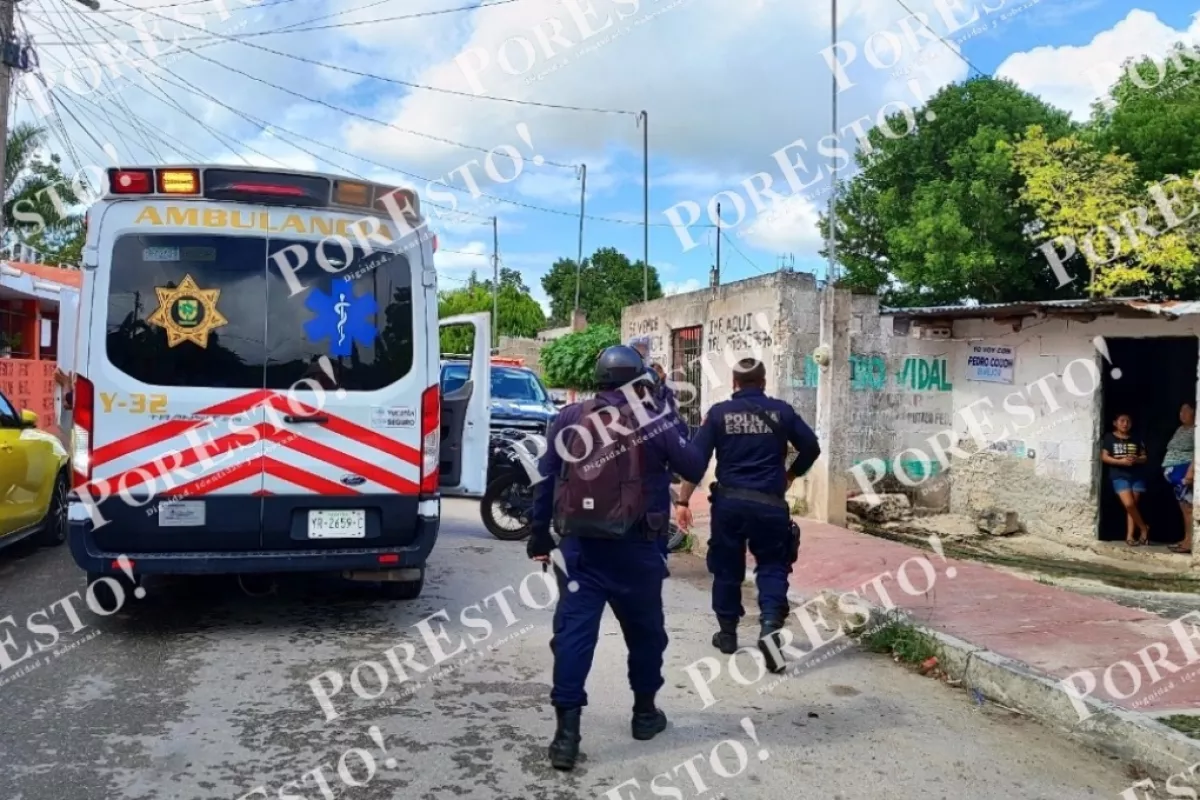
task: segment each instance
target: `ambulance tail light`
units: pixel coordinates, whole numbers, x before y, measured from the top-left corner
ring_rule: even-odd
[[[420,491],[423,495],[436,493],[439,488],[440,450],[440,385],[433,385],[426,389],[422,396],[421,413],[422,448],[422,461]]]
[[[331,194],[331,182],[329,178],[296,174],[268,173],[245,170],[205,169],[203,191],[205,197],[214,200],[308,207],[328,207]]]
[[[154,192],[154,182],[152,170],[132,170],[110,169],[108,171],[111,190],[113,194],[148,194]]]
[[[367,208],[371,207],[371,200],[372,190],[371,185],[341,180],[335,180],[334,185],[333,204],[340,205]]]
[[[77,490],[92,480],[92,442],[94,427],[94,388],[92,383],[84,377],[76,376],[74,382],[73,403],[72,454],[73,486]]]
[[[385,213],[394,219],[399,214],[406,220],[413,222],[420,221],[420,212],[419,201],[415,192],[406,189],[377,186],[374,207],[377,212]]]

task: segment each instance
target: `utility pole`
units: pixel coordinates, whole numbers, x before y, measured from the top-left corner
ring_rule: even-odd
[[[585,214],[586,182],[586,164],[581,164],[579,172],[579,176],[581,180],[581,198],[577,266],[576,284],[575,291],[574,310],[578,312],[579,306],[581,276],[583,253],[584,226]]]
[[[829,258],[827,280],[827,285],[832,286],[836,278],[836,217],[837,165],[836,157],[832,157],[831,162],[831,182],[829,206],[829,231],[828,248]],[[832,78],[831,124],[835,142],[838,132],[838,75],[834,71]],[[831,52],[835,52],[838,45],[837,0],[831,0],[831,40],[832,48]]]
[[[6,144],[9,126],[10,93],[12,81],[11,65],[4,59],[0,59],[0,133],[3,137],[3,143]],[[7,44],[11,41],[15,41],[14,18],[15,0],[0,0],[0,26],[5,54],[8,52]],[[6,162],[6,147],[0,147],[0,197],[4,197],[7,189],[5,177]],[[5,234],[3,215],[0,215],[0,242]]]
[[[493,338],[492,349],[497,348],[499,336],[498,321],[499,267],[498,244],[498,217],[492,216],[493,238],[493,253],[492,257],[493,265],[493,309],[492,320]]]
[[[640,112],[639,118],[643,133],[643,190],[644,212],[644,285],[643,300],[648,302],[649,248],[649,182],[648,159],[648,113],[644,110]]]
[[[716,259],[714,280],[713,284],[714,288],[719,285],[720,279],[720,253],[722,232],[721,225],[721,204],[717,203],[716,208],[717,214],[716,237],[716,250],[715,259]]]

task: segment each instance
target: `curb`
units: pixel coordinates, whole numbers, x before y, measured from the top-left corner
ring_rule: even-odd
[[[1038,672],[1026,664],[921,625],[910,617],[906,619],[916,630],[936,641],[939,651],[939,667],[951,678],[961,681],[963,688],[976,690],[986,698],[1020,712],[1100,752],[1117,757],[1159,779],[1183,771],[1200,761],[1200,740],[1194,740],[1143,713],[1128,710],[1105,701],[1087,698],[1082,701],[1093,714],[1082,722],[1072,702],[1055,680]],[[848,631],[876,625],[895,615],[876,605],[870,605],[870,619],[864,627],[839,608],[835,599],[847,593],[826,589],[807,599],[789,591],[789,601],[803,605],[821,597],[827,598],[821,609],[827,621]],[[864,603],[860,594],[855,602]]]

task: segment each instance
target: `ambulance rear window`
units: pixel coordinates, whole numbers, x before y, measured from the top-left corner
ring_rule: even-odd
[[[159,386],[184,386],[250,389],[262,387],[265,358],[264,311],[267,307],[265,270],[268,241],[264,238],[183,234],[169,235],[124,235],[115,242],[109,278],[106,346],[110,364],[143,383]]]
[[[128,235],[119,238],[115,244],[109,278],[106,349],[110,364],[128,375],[149,385],[286,390],[305,377],[330,387],[330,372],[339,387],[351,391],[372,391],[387,387],[410,374],[415,356],[411,265],[404,255],[346,249],[336,244],[258,237],[186,234]],[[304,263],[288,280],[275,257],[287,250],[291,264]]]

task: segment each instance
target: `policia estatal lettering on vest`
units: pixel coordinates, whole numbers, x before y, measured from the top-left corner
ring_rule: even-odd
[[[790,507],[784,495],[795,479],[808,471],[821,453],[815,434],[788,403],[765,395],[765,367],[756,359],[742,359],[734,369],[732,399],[713,405],[690,445],[699,450],[706,466],[714,451],[717,457],[716,476],[711,498],[711,531],[706,562],[713,577],[712,604],[720,628],[713,638],[713,645],[726,655],[737,652],[737,626],[745,611],[741,602],[741,589],[745,576],[747,547],[755,559],[761,621],[759,644],[771,672],[780,672],[784,667],[776,633],[782,628],[789,612],[787,597],[788,577],[798,556],[799,530],[791,520]],[[692,521],[688,503],[696,484],[684,482],[676,509],[677,523],[686,530]],[[790,468],[785,469],[788,442],[798,453]]]
[[[531,536],[526,549],[530,557],[545,562],[555,546],[551,533],[552,519],[562,536],[559,546],[568,577],[556,568],[559,590],[551,644],[554,661],[551,701],[556,710],[557,728],[549,749],[550,764],[557,769],[572,770],[579,755],[581,709],[588,704],[584,685],[591,667],[605,604],[611,607],[620,625],[628,648],[628,675],[634,698],[631,732],[634,739],[649,740],[666,728],[667,719],[654,700],[663,683],[663,655],[667,644],[662,595],[667,566],[658,542],[667,532],[670,516],[669,494],[654,477],[669,468],[690,480],[702,480],[705,466],[680,432],[682,423],[669,405],[649,402],[654,390],[640,354],[626,345],[605,349],[596,364],[596,380],[601,390],[595,399],[564,407],[548,433],[549,446],[539,465],[543,479],[536,485]]]

